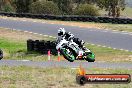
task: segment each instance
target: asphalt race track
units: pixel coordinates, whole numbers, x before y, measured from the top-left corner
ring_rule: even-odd
[[[132,33],[123,32],[107,30],[102,30],[91,28],[92,29],[83,28],[72,26],[68,26],[55,24],[51,24],[36,22],[28,21],[16,20],[12,20],[0,18],[0,27],[8,28],[13,29],[17,29],[19,30],[32,32],[36,33],[45,34],[43,35],[57,36],[57,29],[61,28],[59,27],[64,27],[66,30],[71,32],[77,37],[84,40],[89,43],[103,45],[101,46],[106,46],[114,48],[128,50],[128,51],[132,51]],[[38,62],[26,61],[8,60],[1,60],[0,63],[0,65],[16,66],[23,65],[29,66],[46,67],[66,67],[75,68],[79,66],[80,64],[84,67],[89,68],[95,67],[102,68],[121,68],[132,69],[132,65],[131,62],[118,63],[108,62],[97,62],[91,63],[85,62],[79,61],[81,62],[76,61],[72,63],[68,62],[69,61],[64,61],[58,62],[52,61]]]
[[[51,24],[36,22],[28,21],[12,20],[0,18],[0,27],[2,27],[14,29],[18,29],[20,30],[33,32],[38,33],[44,34],[52,36],[57,36],[57,29],[60,29],[58,28],[63,27],[68,31],[72,32],[75,36],[80,38],[81,39],[85,40],[87,42],[94,44],[98,44],[104,46],[106,46],[114,48],[127,50],[132,51],[132,33],[116,32],[118,31],[105,30],[91,29],[83,28],[72,26],[67,26],[55,24]]]
[[[125,63],[127,62],[121,63],[106,62],[97,62],[91,63],[80,61],[71,62],[65,61],[59,61],[61,62],[55,61],[48,61],[40,62],[26,61],[12,60],[1,60],[0,62],[0,66],[4,65],[9,66],[22,66],[24,65],[34,67],[39,67],[43,68],[52,67],[66,67],[71,68],[75,69],[73,68],[78,68],[80,65],[84,68],[106,68],[121,69],[132,69],[132,64],[130,63]]]

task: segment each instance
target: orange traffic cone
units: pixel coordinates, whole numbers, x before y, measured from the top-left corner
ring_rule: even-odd
[[[60,61],[60,51],[58,49],[58,61]]]
[[[81,64],[78,71],[79,75],[85,75],[86,73],[85,69],[83,68],[82,68]]]

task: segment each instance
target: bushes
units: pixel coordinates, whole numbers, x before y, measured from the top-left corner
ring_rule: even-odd
[[[99,14],[98,9],[91,5],[87,4],[80,4],[78,8],[75,9],[74,14],[75,15],[82,15],[95,16],[99,16]]]
[[[11,0],[13,1],[12,4],[13,2],[16,8],[16,12],[19,13],[28,13],[29,11],[29,6],[32,2],[33,4],[33,0]]]
[[[2,8],[0,10],[6,12],[15,12],[15,10],[13,6],[10,5],[12,4],[6,3],[8,4],[3,4],[5,5],[1,6]]]
[[[46,14],[55,15],[59,14],[59,9],[56,4],[51,1],[39,1],[32,3],[30,6],[30,12],[36,14]]]

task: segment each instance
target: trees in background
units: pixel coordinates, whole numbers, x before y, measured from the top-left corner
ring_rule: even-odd
[[[14,12],[15,11],[12,5],[8,3],[4,5],[2,10],[6,12]]]
[[[0,0],[0,9],[1,11],[10,12],[14,12],[15,10],[13,6],[12,0]]]
[[[99,16],[99,12],[97,8],[96,9],[93,5],[87,4],[80,4],[78,8],[75,9],[74,14],[77,15],[82,15],[95,16]]]
[[[61,14],[72,14],[72,7],[73,9],[72,4],[72,0],[52,0],[53,2],[57,4],[58,7],[61,12]]]
[[[98,13],[96,7],[94,6],[100,7],[98,8],[105,9],[107,12],[108,10],[108,16],[118,17],[120,16],[120,12],[125,9],[125,0],[0,0],[0,9],[1,11],[10,12],[27,13],[32,12],[32,13],[55,14],[69,15],[73,14],[71,15],[77,14],[84,15],[88,14],[86,15],[92,15],[88,13],[92,10]],[[88,5],[91,4],[90,6]],[[42,5],[42,9],[41,7]],[[90,7],[91,9],[89,9]],[[36,4],[38,5],[35,5]],[[51,12],[52,11],[54,12]],[[75,12],[76,11],[78,12]]]
[[[57,5],[51,1],[39,1],[32,3],[30,6],[30,12],[36,14],[46,14],[55,15],[60,14],[60,13],[59,9]]]
[[[108,16],[119,17],[120,16],[120,12],[122,9],[122,12],[125,8],[125,0],[97,0],[96,2],[97,6],[101,8],[102,9],[106,9],[104,10],[108,11]]]
[[[84,3],[96,5],[98,7],[102,9],[106,9],[104,10],[108,11],[108,16],[117,17],[121,16],[120,15],[120,12],[124,10],[125,8],[125,0],[72,0],[77,3],[78,3],[78,5],[79,7],[79,4]]]
[[[38,1],[39,0],[14,0],[13,3],[14,3],[16,8],[16,12],[21,13],[28,13],[29,11],[29,5],[30,5],[34,2]]]

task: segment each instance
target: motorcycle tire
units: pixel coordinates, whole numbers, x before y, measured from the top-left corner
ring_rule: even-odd
[[[0,61],[3,57],[3,52],[0,48]]]
[[[75,59],[75,57],[71,49],[68,49],[71,51],[72,55],[71,56],[64,51],[67,49],[64,48],[60,50],[60,52],[64,57],[66,59],[70,62],[73,62]]]
[[[92,53],[88,53],[87,58],[85,60],[89,62],[94,62],[95,61],[95,55]],[[92,56],[93,54],[94,56]]]

